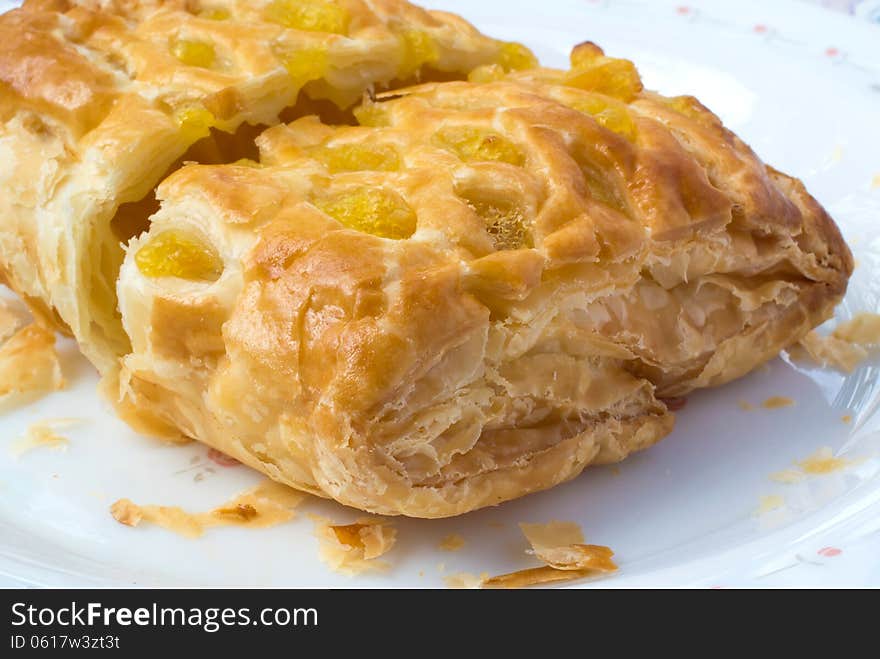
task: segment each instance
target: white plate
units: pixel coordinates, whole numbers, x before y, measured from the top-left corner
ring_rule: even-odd
[[[169,447],[135,435],[97,398],[95,374],[70,344],[63,345],[70,388],[2,418],[2,443],[7,445],[33,421],[62,416],[83,417],[88,422],[67,432],[72,444],[66,453],[38,450],[14,460],[0,448],[0,584],[113,585],[443,586],[442,576],[463,571],[498,573],[532,566],[516,522],[570,519],[581,523],[589,542],[610,545],[618,554],[620,573],[591,585],[880,585],[880,380],[877,361],[866,363],[850,376],[792,365],[781,359],[726,388],[691,395],[671,437],[615,469],[591,469],[570,484],[495,508],[443,521],[397,520],[399,542],[388,557],[394,568],[387,574],[350,579],[331,572],[318,560],[311,522],[305,517],[269,530],[215,529],[199,540],[186,540],[157,528],[126,528],[112,521],[107,506],[118,498],[207,510],[260,479],[245,467],[223,467],[211,461],[204,446]],[[608,53],[635,59],[648,85],[668,93],[694,92],[772,164],[801,178],[840,222],[859,262],[841,317],[880,306],[880,72],[880,28],[799,3],[643,2],[437,0],[434,4],[462,13],[490,34],[525,41],[549,64],[563,65],[570,46],[586,38],[602,44]],[[846,470],[792,485],[775,484],[768,477],[822,446],[859,463]],[[348,521],[357,513],[316,499],[301,508]],[[783,495],[785,507],[764,515],[755,515],[761,495]],[[463,550],[451,554],[437,549],[438,540],[454,532],[468,542]],[[756,406],[772,394],[792,397],[797,406],[776,411]],[[740,399],[756,405],[750,413],[738,408]]]

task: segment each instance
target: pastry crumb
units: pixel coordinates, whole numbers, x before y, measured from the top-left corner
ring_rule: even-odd
[[[795,484],[801,482],[805,479],[805,475],[802,471],[795,469],[786,469],[781,471],[770,474],[769,478],[776,482],[786,484]]]
[[[815,452],[803,460],[797,463],[800,468],[804,473],[814,475],[828,474],[842,469],[852,464],[848,460],[834,456],[831,448],[826,446],[820,448]]]
[[[4,408],[27,403],[43,395],[62,389],[65,385],[57,352],[55,348],[55,333],[34,323],[15,331],[12,335],[0,348],[0,407]]]
[[[484,573],[479,577],[470,573],[463,572],[444,577],[444,581],[447,587],[451,589],[479,589],[488,578],[488,574]]]
[[[481,588],[482,582],[477,576],[470,573],[459,573],[442,577],[447,588],[454,589],[476,589]]]
[[[505,528],[505,524],[502,522],[495,520],[488,522],[488,526],[491,528],[498,529]]]
[[[613,466],[610,471],[613,476],[620,476],[621,472],[620,468],[616,466]]]
[[[858,462],[834,456],[831,448],[826,446],[818,449],[805,459],[796,462],[796,468],[790,468],[770,475],[770,479],[776,482],[787,484],[794,484],[803,481],[807,476],[828,474],[838,471]]]
[[[873,175],[873,177],[871,183],[871,189],[880,189],[880,173]]]
[[[783,497],[779,495],[766,495],[760,497],[760,501],[759,506],[756,512],[757,515],[761,515],[783,507],[785,505],[785,501]]]
[[[580,526],[574,522],[560,521],[552,521],[545,524],[533,524],[521,523],[520,527],[531,547],[527,552],[547,564],[542,566],[499,575],[483,580],[483,588],[516,588],[555,582],[572,580],[614,571],[618,569],[616,564],[612,560],[613,552],[609,547],[584,544],[584,538]]]
[[[379,518],[359,518],[355,523],[344,525],[334,525],[328,519],[317,516],[311,516],[316,525],[315,534],[319,540],[319,558],[333,570],[351,576],[370,571],[385,571],[391,566],[385,562],[374,560],[386,553],[394,546],[396,539],[396,531],[386,520]]]
[[[880,345],[880,315],[873,313],[860,313],[851,319],[842,323],[828,336],[823,336],[814,331],[807,334],[796,347],[791,353],[794,358],[800,358],[804,356],[802,352],[820,366],[831,366],[849,374],[870,355],[868,349]]]
[[[852,421],[852,416],[848,414],[841,417],[841,421],[845,424],[850,424]]]
[[[60,418],[56,419],[49,419],[32,424],[27,429],[24,435],[18,438],[10,447],[10,451],[15,459],[30,451],[40,448],[46,448],[52,450],[66,450],[70,443],[67,438],[54,432],[58,429],[69,427],[81,423],[82,419],[72,418]]]
[[[464,547],[465,541],[462,536],[453,533],[443,538],[438,545],[438,548],[444,551],[454,552],[459,550]]]
[[[604,571],[613,571],[618,568],[611,560],[613,553],[608,547],[584,544],[584,538],[580,526],[573,522],[552,521],[546,524],[531,524],[521,523],[520,527],[532,548],[530,552],[553,568],[564,570],[588,569]]]
[[[143,520],[188,538],[199,538],[208,528],[223,526],[240,526],[264,528],[287,522],[295,516],[295,508],[304,500],[306,495],[279,483],[267,479],[260,484],[217,508],[205,513],[190,513],[177,506],[136,505],[128,499],[119,499],[110,506],[111,515],[122,524],[136,528]]]
[[[762,407],[769,409],[778,409],[795,405],[795,401],[789,397],[779,396],[772,396],[762,402]]]
[[[842,323],[832,332],[832,336],[838,339],[852,343],[861,346],[872,346],[880,344],[880,314],[866,312],[858,314],[848,321]]]
[[[750,411],[754,409],[754,406],[750,403],[749,402],[744,400],[741,400],[737,403],[741,410],[746,411]]]

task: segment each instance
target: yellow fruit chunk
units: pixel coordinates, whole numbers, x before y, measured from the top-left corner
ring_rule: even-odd
[[[402,78],[408,77],[425,64],[438,61],[439,52],[434,41],[427,33],[417,30],[407,30],[399,35],[403,52],[401,69],[399,75]]]
[[[522,210],[514,203],[498,200],[489,201],[477,199],[467,199],[468,204],[486,223],[486,228],[497,250],[517,249],[523,247],[531,246]]]
[[[400,166],[400,159],[397,151],[391,145],[354,143],[319,147],[310,154],[325,164],[332,173],[351,171],[397,171]]]
[[[498,64],[502,66],[505,71],[520,70],[532,68],[538,65],[537,60],[531,51],[523,45],[515,42],[506,42],[501,45],[499,52],[496,58]]]
[[[565,84],[582,89],[615,97],[625,102],[630,102],[644,89],[638,72],[633,63],[628,60],[611,58],[599,55],[590,57],[583,55],[576,57],[573,52],[573,69],[565,76]]]
[[[205,108],[198,106],[192,106],[179,110],[175,115],[175,120],[181,130],[185,139],[189,141],[195,141],[209,135],[210,129],[215,124],[215,118],[213,114]]]
[[[515,144],[498,134],[484,129],[466,126],[454,126],[441,129],[433,136],[433,143],[437,146],[452,151],[465,162],[484,161],[491,161],[502,162],[518,166],[522,166],[525,160],[523,155]]]
[[[349,18],[347,11],[332,0],[275,0],[266,7],[266,16],[268,20],[288,27],[300,30],[341,34],[346,34]]]
[[[490,64],[478,67],[470,72],[468,76],[468,81],[474,83],[486,83],[501,80],[505,77],[505,70],[500,64]]]
[[[199,12],[198,16],[210,20],[215,20],[220,21],[229,19],[231,15],[228,9],[222,8],[204,8]]]
[[[301,84],[323,77],[329,66],[327,51],[321,48],[309,48],[300,50],[277,50],[276,54],[285,68],[293,79]]]
[[[347,227],[384,238],[397,239],[407,238],[413,234],[416,228],[416,215],[406,202],[396,193],[382,188],[357,188],[316,202],[317,207]]]
[[[148,240],[135,254],[135,262],[141,273],[150,278],[173,277],[194,281],[216,281],[222,273],[223,263],[215,249],[196,236],[188,232],[172,229],[159,233]]]
[[[632,141],[636,139],[637,131],[635,123],[625,104],[618,102],[613,99],[600,95],[585,95],[585,96],[572,104],[572,108],[591,115],[602,126]]]
[[[570,55],[571,69],[578,69],[587,68],[593,64],[597,59],[605,57],[604,51],[597,45],[591,42],[583,42],[574,47]]]
[[[209,68],[214,64],[215,58],[215,51],[213,45],[207,42],[201,41],[181,39],[174,39],[171,44],[171,52],[178,60],[187,65],[205,68]]]
[[[367,103],[355,109],[353,112],[360,125],[370,127],[386,127],[391,125],[391,123],[388,111],[383,107],[381,103]]]

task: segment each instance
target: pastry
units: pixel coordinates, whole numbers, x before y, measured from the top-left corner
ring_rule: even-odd
[[[360,126],[330,125],[313,116],[269,129],[258,138],[260,162],[185,166],[161,183],[149,231],[130,242],[118,282],[119,311],[133,350],[123,358],[118,381],[119,411],[139,428],[199,439],[282,482],[374,513],[434,517],[459,514],[555,485],[580,473],[584,466],[617,461],[665,436],[674,420],[662,399],[742,376],[827,318],[845,290],[852,259],[832,220],[799,182],[766,166],[693,97],[666,98],[644,90],[634,66],[585,43],[573,51],[571,70],[533,69],[511,74],[491,65],[474,71],[469,82],[433,83],[385,94],[355,110]]]
[[[123,253],[120,244],[147,228],[147,217],[157,209],[153,189],[162,178],[185,161],[223,163],[254,155],[253,139],[263,127],[314,112],[334,121],[350,120],[348,109],[371,87],[394,88],[409,81],[463,78],[473,67],[495,62],[508,69],[532,65],[534,59],[524,47],[487,38],[456,15],[423,10],[401,0],[27,0],[23,7],[0,16],[0,250],[0,279],[16,291],[43,320],[75,336],[84,352],[104,374],[115,369],[118,358],[130,349],[116,310],[115,281]]]

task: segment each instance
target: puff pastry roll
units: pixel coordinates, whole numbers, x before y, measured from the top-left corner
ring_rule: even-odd
[[[448,82],[401,90],[357,109],[360,126],[328,126],[313,116],[267,130],[259,137],[260,163],[183,167],[162,183],[150,230],[130,243],[118,282],[120,309],[133,351],[122,360],[119,409],[136,425],[199,439],[287,484],[375,513],[433,517],[455,515],[552,486],[577,475],[587,464],[617,461],[659,440],[672,429],[673,418],[661,398],[737,378],[793,342],[827,317],[845,289],[852,259],[832,220],[796,180],[771,170],[693,98],[666,98],[644,91],[632,63],[608,58],[589,43],[575,50],[570,72],[541,69],[506,76],[497,66],[476,70],[470,82]]]
[[[464,78],[475,66],[495,62],[508,69],[530,65],[535,61],[524,47],[487,38],[456,15],[425,11],[401,0],[28,0],[22,8],[0,16],[0,277],[38,313],[77,338],[84,353],[105,373],[130,349],[119,320],[114,285],[123,254],[120,244],[147,227],[147,217],[158,208],[152,190],[162,177],[185,161],[223,163],[254,155],[253,138],[266,126],[314,112],[335,120],[346,120],[345,112],[369,87],[396,87],[413,80]]]

